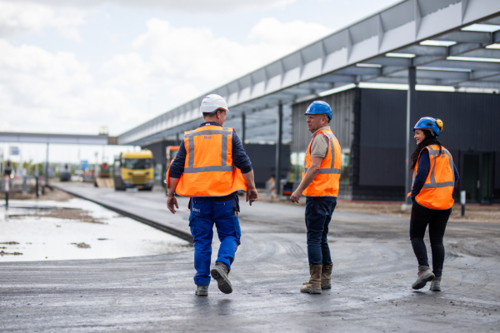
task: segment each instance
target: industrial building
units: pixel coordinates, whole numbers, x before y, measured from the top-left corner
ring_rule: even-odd
[[[302,115],[310,101],[321,99],[331,103],[334,113],[332,128],[343,148],[343,160],[341,198],[359,200],[404,200],[411,184],[408,160],[414,148],[412,125],[422,116],[438,117],[444,121],[444,130],[440,139],[453,155],[461,176],[460,185],[455,191],[466,190],[468,202],[490,203],[500,201],[500,138],[497,130],[500,123],[500,2],[488,0],[406,0],[332,34],[269,64],[207,93],[216,93],[226,98],[231,111],[225,125],[236,129],[255,165],[260,187],[269,176],[293,182],[300,181],[303,156],[310,138]],[[202,120],[198,107],[205,94],[118,136],[118,144],[139,145],[160,151],[168,144],[180,142],[184,131],[194,129]],[[266,149],[253,148],[257,144],[267,144]]]
[[[300,181],[302,161],[310,136],[306,128],[303,114],[310,101],[321,99],[331,104],[334,112],[332,128],[342,147],[343,160],[341,198],[359,200],[405,200],[412,184],[408,161],[415,147],[412,126],[422,116],[438,117],[444,121],[444,130],[440,138],[443,144],[452,154],[461,175],[460,185],[455,191],[466,190],[468,202],[488,203],[500,201],[500,109],[500,0],[406,0],[350,25],[265,66],[221,86],[158,116],[118,136],[114,144],[136,145],[153,150],[157,164],[165,171],[165,148],[170,145],[178,145],[185,131],[194,129],[203,121],[198,107],[204,96],[213,92],[227,99],[230,110],[225,126],[235,128],[254,164],[257,185],[261,188],[270,177],[293,183]],[[19,133],[1,133],[1,137],[8,141]]]
[[[364,200],[402,200],[405,193],[405,185],[406,105],[407,91],[398,90],[366,89],[355,88],[321,98],[332,106],[333,116],[331,126],[342,147],[343,158],[340,197],[345,199]],[[431,116],[442,119],[444,123],[444,130],[439,138],[441,142],[452,154],[461,177],[458,188],[454,192],[458,200],[458,191],[465,190],[468,202],[489,203],[500,201],[500,123],[500,94],[492,94],[448,92],[417,91],[415,110],[411,115],[410,124],[414,125],[420,117]],[[303,113],[310,101],[293,104],[293,135],[291,149],[292,168],[294,175],[298,176],[301,172],[304,153],[310,140],[310,134],[305,126]],[[414,140],[411,140],[411,152],[415,147]]]

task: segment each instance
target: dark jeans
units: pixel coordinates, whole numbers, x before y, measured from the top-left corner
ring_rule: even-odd
[[[307,240],[308,258],[309,264],[316,265],[328,265],[332,264],[327,237],[329,225],[332,215],[337,203],[337,197],[306,197],[306,205],[305,216],[307,231]]]
[[[410,238],[415,255],[418,261],[419,266],[429,266],[426,247],[423,239],[428,224],[429,226],[429,235],[432,251],[433,267],[433,271],[436,277],[440,277],[442,274],[443,265],[445,253],[443,242],[443,238],[448,220],[452,210],[451,208],[446,210],[435,210],[424,207],[415,202],[412,207],[410,226]]]

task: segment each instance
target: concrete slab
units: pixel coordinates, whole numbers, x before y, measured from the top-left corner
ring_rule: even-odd
[[[496,332],[500,326],[500,283],[497,277],[500,272],[500,223],[450,223],[445,237],[446,258],[441,292],[413,291],[411,285],[416,276],[416,262],[408,238],[408,220],[337,212],[331,226],[330,243],[334,264],[332,289],[320,295],[300,294],[299,287],[308,276],[303,206],[257,202],[252,207],[242,204],[241,219],[243,238],[230,276],[235,290],[231,295],[222,294],[212,282],[208,297],[194,296],[192,252],[134,258],[40,262],[0,263],[0,332],[84,332],[107,331],[152,332],[212,332],[227,331],[250,332],[402,332],[440,331],[451,332]],[[105,189],[85,188],[90,195],[131,207],[137,212],[185,230],[187,210],[185,206],[174,216],[166,214],[164,194],[157,192],[114,193]]]

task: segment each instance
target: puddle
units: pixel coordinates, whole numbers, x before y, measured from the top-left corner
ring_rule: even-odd
[[[180,252],[191,250],[189,243],[183,240],[118,214],[94,203],[79,198],[75,198],[65,202],[45,201],[10,200],[8,211],[4,207],[0,207],[0,262],[17,261],[88,259],[100,259],[151,255]]]

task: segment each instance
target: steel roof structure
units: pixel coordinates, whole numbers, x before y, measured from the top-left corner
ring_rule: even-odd
[[[243,119],[247,142],[271,141],[276,142],[277,105],[283,105],[283,143],[291,140],[291,104],[356,86],[365,87],[376,84],[408,84],[409,80],[416,74],[416,84],[421,85],[423,89],[439,87],[454,91],[462,91],[492,89],[500,90],[500,0],[406,0],[349,26],[267,65],[207,93],[218,93],[227,99],[230,111],[226,125],[241,130]],[[166,139],[173,139],[184,131],[195,128],[201,120],[199,108],[203,95],[118,136],[118,144],[143,145]]]
[[[37,133],[6,132],[0,132],[0,142],[34,143],[47,144],[73,144],[96,145],[106,145],[110,144],[108,134],[94,135],[72,134]]]

